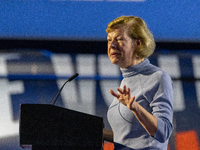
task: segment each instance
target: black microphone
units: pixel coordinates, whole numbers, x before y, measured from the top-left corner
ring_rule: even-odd
[[[58,97],[60,94],[62,90],[66,83],[71,81],[76,78],[79,74],[77,73],[75,74],[68,79],[63,85],[58,92],[51,101],[50,104],[53,102],[52,106],[53,105],[54,105],[58,98]]]
[[[79,74],[77,73],[75,74],[68,79],[69,82],[76,78]]]

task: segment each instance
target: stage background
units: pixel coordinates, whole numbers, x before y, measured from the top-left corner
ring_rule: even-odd
[[[85,40],[105,40],[106,36],[105,30],[108,23],[117,17],[124,15],[133,15],[138,16],[144,19],[155,37],[156,41],[181,41],[200,42],[199,17],[200,9],[200,5],[199,1],[181,0],[170,1],[166,0],[161,1],[157,0],[149,1],[151,0],[39,0],[35,1],[31,0],[6,0],[8,1],[0,0],[0,18],[1,22],[0,27],[0,38],[11,38],[46,39],[52,39]]]
[[[111,64],[106,54],[106,35],[105,30],[108,23],[115,18],[122,15],[134,15],[143,18],[154,35],[156,40],[156,51],[149,59],[152,63],[166,71],[171,75],[174,85],[174,131],[170,139],[169,146],[170,150],[199,150],[200,126],[200,47],[199,8],[200,4],[197,0],[192,2],[188,0],[182,1],[178,0],[174,1],[163,0],[162,2],[157,0],[152,1],[144,0],[133,1],[107,0],[60,0],[40,0],[36,1],[28,0],[0,0],[0,93],[0,150],[22,150],[19,144],[19,125],[20,103],[48,104],[52,99],[62,85],[69,77],[75,73],[79,73],[79,77],[65,86],[56,104],[58,106],[94,115],[103,117],[106,128],[110,128],[106,116],[107,110],[113,98],[109,93],[108,89],[115,89],[119,85],[122,78],[118,67]]]

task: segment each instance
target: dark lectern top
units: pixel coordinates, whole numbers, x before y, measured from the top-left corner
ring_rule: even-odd
[[[21,104],[20,121],[20,143],[21,147],[25,148],[40,149],[54,149],[58,150],[62,149],[73,150],[85,149],[92,150],[100,150],[102,145],[102,136],[103,122],[103,118],[71,110],[56,106],[43,104]]]

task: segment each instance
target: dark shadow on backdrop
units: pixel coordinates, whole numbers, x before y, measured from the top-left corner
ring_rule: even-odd
[[[103,53],[101,54],[107,53],[107,41],[83,41],[63,40],[45,40],[33,39],[35,40],[27,39],[0,39],[0,50],[7,49],[45,49],[55,53],[89,53],[98,54]],[[178,42],[156,42],[156,50],[165,49],[176,51],[185,50],[200,50],[200,43],[196,43]]]

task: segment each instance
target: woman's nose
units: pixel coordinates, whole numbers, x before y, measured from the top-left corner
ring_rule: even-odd
[[[115,42],[116,41],[112,41],[111,46],[112,48],[116,48],[117,46]]]

